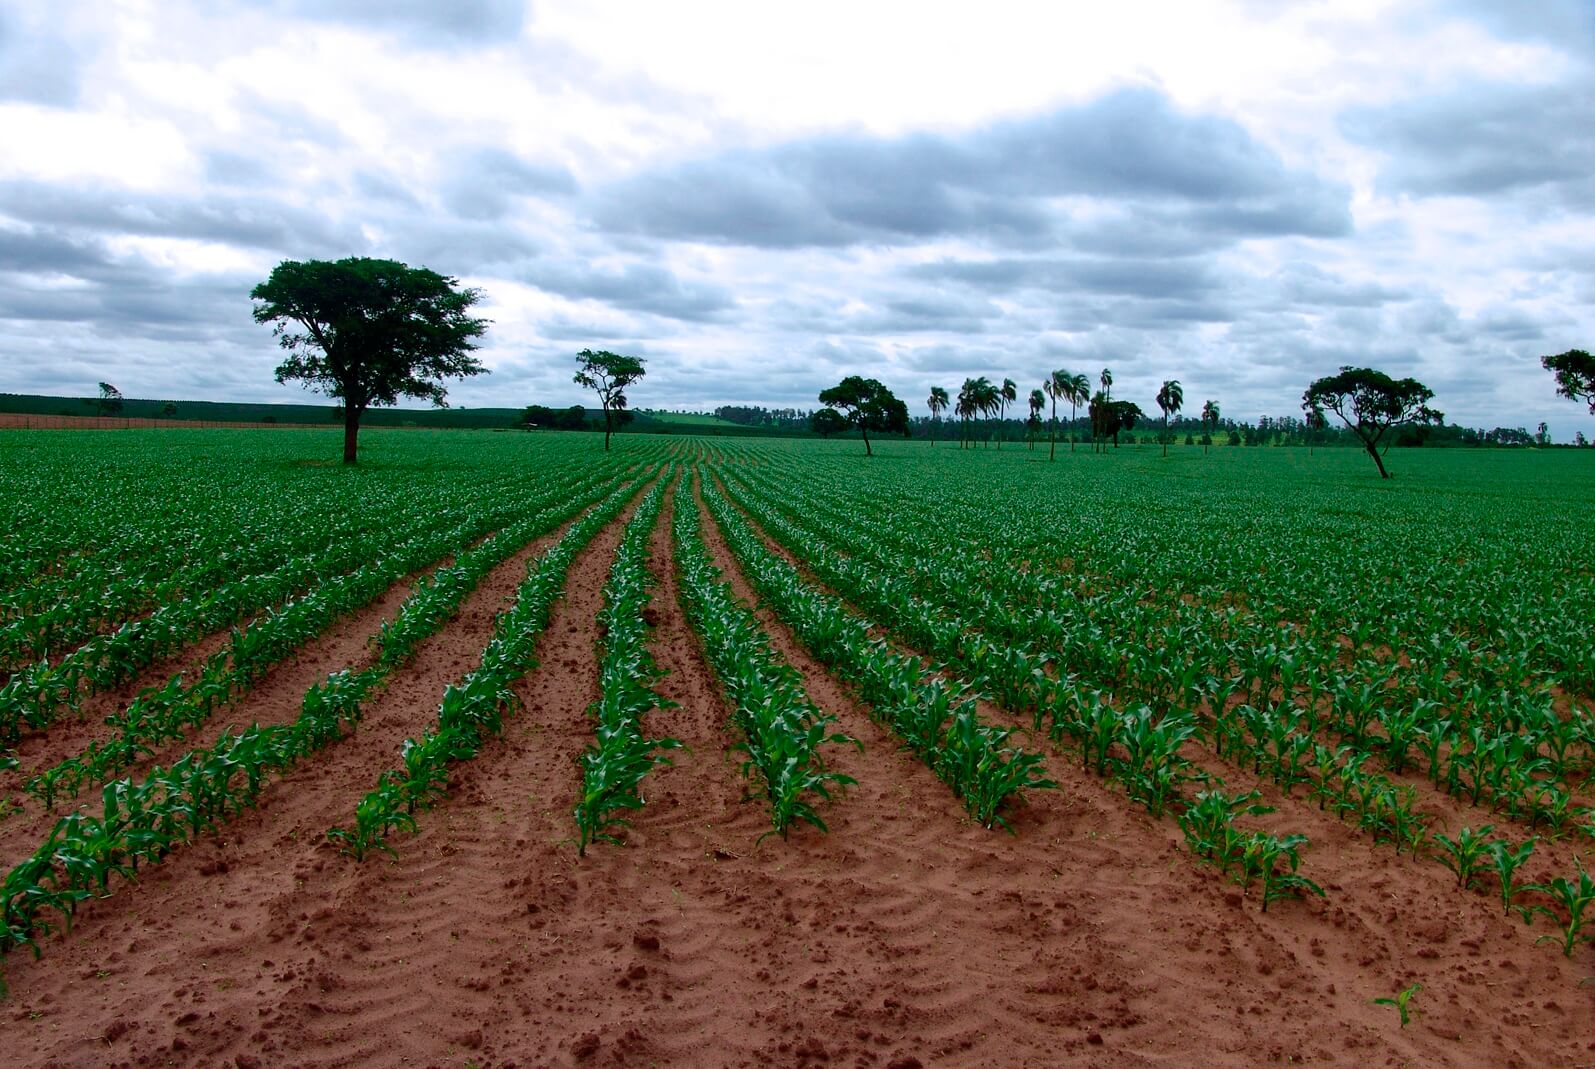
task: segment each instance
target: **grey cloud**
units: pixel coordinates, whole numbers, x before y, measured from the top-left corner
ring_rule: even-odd
[[[1377,282],[1370,281],[1350,282],[1308,262],[1294,261],[1283,265],[1273,278],[1281,298],[1292,307],[1350,306],[1355,307],[1371,307],[1406,299],[1406,294]]]
[[[462,217],[491,220],[502,218],[512,209],[512,196],[567,195],[577,192],[577,183],[567,168],[557,164],[533,163],[497,147],[483,147],[453,155],[451,174],[442,188],[442,199],[451,212]]]
[[[545,263],[532,266],[523,273],[524,280],[546,291],[574,299],[596,300],[624,309],[645,312],[678,320],[703,321],[715,319],[736,305],[729,292],[718,285],[696,281],[684,281],[668,268],[654,264],[629,264],[617,270],[598,268],[579,263]]]
[[[1084,292],[1125,295],[1159,299],[1197,297],[1213,293],[1221,286],[1208,263],[1189,259],[1167,260],[1114,259],[1105,257],[1082,257],[1074,258],[1009,258],[985,260],[947,260],[911,267],[906,273],[914,277],[953,280],[994,292],[1037,290],[1061,294]]]
[[[973,237],[1011,246],[1049,241],[1058,221],[1048,199],[1082,195],[1174,214],[1206,238],[1205,248],[1251,235],[1346,233],[1350,224],[1347,188],[1286,168],[1277,156],[1228,119],[1180,114],[1158,92],[1127,89],[1050,115],[1001,122],[959,137],[923,134],[887,139],[859,135],[819,137],[677,165],[614,184],[598,193],[592,210],[598,225],[617,232],[767,247],[834,246],[866,242],[909,243],[944,236]]]
[[[1483,196],[1529,190],[1546,190],[1562,202],[1583,209],[1595,208],[1595,185],[1589,177],[1595,169],[1595,138],[1589,137],[1590,116],[1595,113],[1595,82],[1587,78],[1575,83],[1546,86],[1478,86],[1385,108],[1360,110],[1345,117],[1341,125],[1348,137],[1377,149],[1386,157],[1378,179],[1382,188],[1402,194]]]
[[[57,186],[15,181],[0,184],[0,210],[16,219],[37,224],[90,229],[106,232],[206,240],[271,250],[291,250],[297,255],[332,253],[345,255],[365,244],[355,228],[336,225],[322,214],[255,195],[210,194],[198,197],[141,193],[123,189]]]

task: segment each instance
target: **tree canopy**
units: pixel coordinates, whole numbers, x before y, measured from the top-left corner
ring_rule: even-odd
[[[255,322],[274,324],[274,334],[288,355],[274,372],[278,383],[294,380],[340,400],[345,422],[344,463],[356,463],[359,422],[369,406],[395,405],[400,397],[423,398],[442,408],[446,406],[443,380],[485,374],[486,368],[471,354],[488,321],[466,314],[481,297],[480,290],[456,288],[459,280],[390,260],[357,257],[333,261],[283,261],[251,293]]]
[[[1325,410],[1335,413],[1357,436],[1375,462],[1382,478],[1389,478],[1378,445],[1391,428],[1411,424],[1440,424],[1444,415],[1428,406],[1434,395],[1431,389],[1412,378],[1396,380],[1375,369],[1342,367],[1338,374],[1318,379],[1303,393],[1303,410]]]
[[[841,411],[848,424],[858,427],[865,443],[867,455],[873,455],[868,435],[868,431],[910,433],[906,404],[894,395],[879,381],[854,375],[846,377],[837,385],[820,392],[818,399],[822,404]]]
[[[1541,361],[1545,369],[1552,372],[1557,384],[1557,393],[1571,400],[1587,402],[1590,414],[1595,415],[1595,357],[1586,351],[1574,349],[1560,354],[1542,356]]]
[[[610,440],[616,413],[623,412],[629,404],[625,389],[646,374],[644,359],[608,352],[585,349],[578,353],[579,368],[574,377],[575,383],[597,391],[605,419],[605,452],[610,449]]]
[[[1111,401],[1105,391],[1100,391],[1091,399],[1088,412],[1094,436],[1101,440],[1111,439],[1117,449],[1119,432],[1133,429],[1138,421],[1144,418],[1145,414],[1135,403],[1126,401]]]
[[[828,438],[831,434],[843,432],[851,425],[847,418],[834,408],[826,407],[816,411],[811,418],[811,428],[823,438]]]
[[[118,414],[123,408],[123,395],[117,387],[107,382],[98,382],[99,392],[97,403],[97,411],[100,416],[108,416]]]

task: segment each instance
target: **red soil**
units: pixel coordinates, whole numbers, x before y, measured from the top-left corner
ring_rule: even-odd
[[[660,688],[682,707],[653,715],[648,730],[680,736],[691,749],[644,782],[647,799],[623,848],[599,845],[579,860],[571,843],[577,754],[592,736],[586,706],[597,695],[596,614],[620,529],[614,524],[579,557],[521,692],[528,708],[453,778],[451,797],[393,843],[401,856],[357,865],[325,845],[324,834],[396,759],[399,741],[430,723],[443,687],[471,667],[520,568],[501,568],[372,706],[357,732],[267,791],[260,808],[83,911],[71,934],[46,941],[44,959],[8,961],[6,1065],[474,1065],[1235,1066],[1296,1062],[1327,1065],[1572,1066],[1595,1061],[1587,948],[1569,963],[1483,898],[1450,890],[1438,866],[1395,858],[1333,819],[1311,826],[1310,873],[1329,889],[1328,902],[1278,903],[1268,912],[1190,859],[1171,820],[1155,821],[1061,755],[1051,762],[1061,790],[1034,794],[1009,835],[974,826],[947,789],[869,720],[864,709],[763,611],[772,640],[865,750],[836,749],[834,764],[861,781],[823,813],[832,830],[766,838],[767,812],[727,752],[726,707],[681,612],[668,546],[668,513],[654,535],[654,650],[669,674]],[[1421,980],[1415,1023],[1400,1030],[1394,1011],[1368,1002]],[[741,595],[749,591],[711,530],[708,542]]]

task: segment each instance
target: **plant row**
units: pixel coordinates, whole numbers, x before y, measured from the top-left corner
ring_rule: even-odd
[[[743,737],[738,747],[747,755],[741,769],[746,777],[758,776],[769,804],[773,832],[785,837],[794,822],[809,824],[823,831],[827,828],[815,805],[830,800],[834,789],[856,782],[850,777],[829,767],[822,749],[828,745],[862,744],[835,728],[836,717],[817,708],[807,697],[800,674],[778,655],[754,614],[737,600],[728,582],[723,582],[702,539],[701,514],[692,494],[691,480],[683,478],[677,487],[672,526],[675,558],[686,615],[701,640],[709,662],[733,708],[735,722]]]
[[[419,506],[412,513],[390,515],[390,524],[321,554],[295,558],[270,573],[242,576],[196,599],[173,602],[106,635],[99,636],[53,663],[41,661],[19,670],[0,691],[0,747],[14,746],[24,730],[44,728],[64,711],[76,711],[82,698],[118,685],[143,668],[186,647],[199,638],[302,593],[359,570],[376,560],[410,562],[410,570],[422,567],[453,546],[481,536],[521,513],[528,503],[524,489],[514,493],[497,493],[476,505],[442,512]],[[429,557],[431,547],[441,547]]]
[[[758,591],[812,655],[855,686],[877,719],[886,725],[957,794],[973,817],[985,826],[1008,825],[1004,810],[1022,798],[1024,791],[1057,786],[1045,777],[1042,756],[1010,744],[1012,730],[990,726],[980,721],[972,688],[950,684],[915,658],[893,651],[886,643],[870,638],[870,623],[848,612],[838,600],[811,589],[791,566],[767,550],[707,479],[703,494],[730,547]]]
[[[23,788],[49,808],[61,796],[75,797],[82,788],[127,769],[162,743],[176,740],[243,695],[272,668],[344,616],[369,604],[405,575],[451,551],[457,551],[453,563],[439,568],[420,582],[375,637],[378,663],[385,671],[405,663],[419,641],[438,630],[485,574],[534,538],[546,533],[602,495],[604,480],[589,477],[542,488],[524,500],[523,509],[552,497],[559,502],[525,516],[469,549],[457,550],[479,534],[477,522],[402,546],[352,573],[335,577],[233,633],[231,644],[207,658],[190,682],[179,672],[162,687],[145,689],[122,714],[106,719],[118,735],[27,779]]]
[[[649,650],[645,612],[652,598],[647,560],[649,539],[661,513],[669,480],[667,475],[649,490],[625,529],[604,590],[604,603],[598,618],[601,632],[599,670],[600,699],[588,709],[595,722],[595,739],[578,758],[582,782],[574,812],[580,856],[595,841],[620,843],[619,834],[629,824],[623,815],[642,808],[641,781],[657,764],[670,763],[662,751],[681,747],[680,741],[672,737],[650,738],[643,732],[643,718],[652,711],[676,707],[652,687],[663,674]]]
[[[572,524],[555,544],[531,562],[511,608],[497,616],[492,637],[481,653],[478,665],[458,683],[446,686],[438,711],[436,726],[416,739],[406,739],[401,748],[401,769],[388,769],[379,776],[377,786],[356,804],[353,825],[330,828],[328,837],[359,862],[375,849],[395,854],[387,838],[398,831],[414,831],[416,812],[427,809],[447,794],[451,766],[475,757],[489,737],[500,734],[505,719],[520,707],[512,685],[536,665],[534,649],[549,620],[554,602],[561,596],[572,559],[607,525],[614,520],[637,491],[635,482],[618,487]]]

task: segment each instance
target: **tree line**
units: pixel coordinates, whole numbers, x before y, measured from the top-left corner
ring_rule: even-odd
[[[335,261],[283,261],[251,293],[254,320],[270,325],[286,355],[274,373],[278,382],[300,381],[339,400],[345,420],[344,463],[355,464],[360,420],[371,406],[394,406],[402,395],[446,406],[445,381],[481,375],[488,369],[472,354],[489,321],[469,314],[483,294],[435,271],[384,259],[353,257]],[[1320,431],[1331,412],[1344,424],[1388,479],[1382,456],[1406,426],[1442,426],[1443,415],[1429,406],[1434,391],[1413,378],[1395,379],[1375,369],[1342,367],[1339,373],[1313,381],[1302,395],[1303,425]],[[1049,459],[1055,459],[1059,401],[1069,403],[1071,428],[1084,405],[1094,449],[1101,451],[1148,417],[1136,403],[1112,397],[1112,370],[1102,369],[1094,392],[1089,377],[1060,368],[1026,394],[1032,443],[1048,406]],[[906,405],[878,380],[852,375],[817,395],[823,407],[810,418],[815,429],[857,428],[870,455],[869,432],[913,434]],[[596,392],[602,408],[606,451],[616,424],[630,413],[627,390],[647,373],[642,357],[586,349],[578,353],[574,382]],[[975,421],[996,418],[1000,425],[1021,396],[1016,381],[967,378],[955,399],[942,387],[933,387],[927,402],[935,424],[950,405],[960,427],[960,448],[974,448]],[[1562,396],[1587,403],[1595,415],[1595,357],[1580,349],[1541,358]],[[1178,379],[1165,380],[1154,399],[1162,415],[1161,437],[1166,455],[1173,419],[1184,407],[1184,391]],[[1217,401],[1207,400],[1200,412],[1209,439],[1221,416]],[[101,410],[118,408],[122,395],[109,383],[101,383]],[[562,418],[575,422],[572,408]]]

